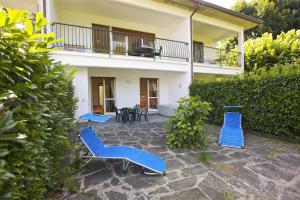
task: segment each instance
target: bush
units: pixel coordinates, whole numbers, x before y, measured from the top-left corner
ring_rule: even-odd
[[[276,39],[273,39],[272,33],[264,33],[261,37],[253,39],[249,39],[244,42],[245,58],[245,71],[249,72],[254,69],[261,68],[270,68],[279,65],[296,63],[300,63],[300,30],[291,30],[287,32],[279,34]],[[227,56],[229,63],[228,65],[233,66],[237,66],[237,61],[234,56],[234,52],[229,52]],[[234,49],[237,51],[237,48]]]
[[[168,128],[167,143],[169,147],[174,148],[190,148],[194,147],[199,148],[205,148],[207,141],[207,136],[203,129],[203,123],[206,119],[211,109],[209,102],[203,102],[199,97],[195,96],[188,98],[180,98],[178,102],[179,106],[175,112],[175,115],[171,117],[168,124]]]
[[[49,55],[50,50],[48,47],[55,42],[53,33],[45,34],[41,33],[42,28],[47,24],[41,13],[37,13],[34,23],[30,18],[28,12],[8,9],[0,11],[0,12],[0,130],[0,197],[5,199],[9,198],[14,199],[43,199],[44,192],[49,188],[57,188],[62,187],[62,181],[59,175],[61,169],[57,168],[64,155],[66,149],[70,146],[67,136],[74,123],[73,117],[76,106],[76,102],[74,98],[72,80],[72,74],[68,75],[64,72],[64,66],[59,63],[53,62]]]
[[[243,128],[261,132],[267,134],[285,137],[293,139],[300,136],[300,65],[289,65],[287,66],[280,66],[276,67],[271,70],[266,70],[262,69],[258,70],[254,73],[244,75],[244,77],[238,77],[230,78],[220,81],[207,82],[195,81],[190,87],[190,95],[194,96],[195,95],[200,96],[202,99],[211,103],[214,111],[210,113],[209,118],[210,122],[219,124],[223,123],[223,115],[224,111],[223,107],[227,105],[238,105],[243,106]]]

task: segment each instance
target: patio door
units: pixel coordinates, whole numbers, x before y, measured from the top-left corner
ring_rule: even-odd
[[[92,24],[93,32],[93,51],[97,53],[109,53],[110,46],[110,42],[109,35],[110,34],[109,30],[109,26],[107,26],[96,24]]]
[[[158,79],[150,78],[140,78],[140,107],[143,108],[147,107],[154,110],[158,109]]]
[[[96,114],[102,114],[112,112],[114,112],[115,100],[115,78],[109,77],[104,77],[106,78],[100,77],[93,77],[91,78],[92,84],[92,93],[91,91],[92,97],[92,112]]]

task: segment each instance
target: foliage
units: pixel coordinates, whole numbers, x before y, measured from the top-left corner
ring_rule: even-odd
[[[242,13],[251,16],[262,19],[263,23],[257,27],[246,31],[245,34],[245,38],[246,40],[250,38],[262,36],[265,32],[272,33],[274,37],[278,35],[282,32],[286,32],[292,29],[300,29],[300,0],[254,0],[250,1],[244,0],[238,0],[235,4],[231,9]]]
[[[203,124],[204,120],[206,120],[209,113],[211,109],[209,102],[203,102],[199,97],[195,96],[188,98],[181,98],[178,100],[179,106],[175,112],[174,116],[170,117],[168,125],[168,129],[167,144],[172,148],[187,148],[196,147],[200,149],[205,147],[207,142],[207,136],[203,129]]]
[[[245,71],[250,71],[254,69],[261,68],[270,68],[276,65],[281,64],[285,64],[300,63],[300,29],[298,30],[291,30],[286,33],[282,33],[278,35],[276,39],[273,39],[272,33],[266,33],[262,35],[262,37],[247,40],[244,44],[245,58]],[[237,63],[236,59],[228,59],[230,65],[236,65]],[[232,54],[229,52],[227,57],[234,57],[229,55]]]
[[[47,24],[41,13],[37,13],[34,22],[31,20],[27,11],[14,10],[8,9],[2,9],[0,12],[0,197],[6,199],[43,199],[43,195],[47,188],[53,188],[62,186],[61,180],[58,175],[61,169],[57,168],[67,148],[70,147],[67,136],[74,123],[73,117],[76,106],[76,102],[74,98],[72,80],[72,74],[67,75],[64,71],[64,66],[51,60],[48,47],[55,42],[53,33],[45,34],[41,32],[42,28]]]
[[[270,70],[260,69],[240,77],[229,78],[221,81],[204,82],[198,81],[193,82],[190,88],[190,95],[194,96],[195,95],[200,96],[202,99],[211,103],[213,108],[213,112],[211,112],[208,118],[210,122],[219,124],[223,123],[224,106],[229,105],[238,105],[243,106],[242,115],[243,113],[243,128],[261,132],[267,134],[284,137],[292,139],[300,137],[300,65],[290,65],[288,66],[279,66],[275,67]]]

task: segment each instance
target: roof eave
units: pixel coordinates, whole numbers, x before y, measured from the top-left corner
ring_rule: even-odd
[[[234,11],[217,5],[201,0],[192,0],[192,1],[201,5],[209,7],[220,11],[234,16],[237,17],[244,18],[242,19],[248,20],[257,24],[258,25],[263,23],[263,20],[250,16]]]

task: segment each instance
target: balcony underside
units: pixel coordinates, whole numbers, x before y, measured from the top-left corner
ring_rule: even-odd
[[[60,50],[61,51],[56,51],[51,55],[55,60],[60,61],[64,64],[67,64],[72,66],[95,67],[109,68],[122,69],[120,68],[127,69],[133,69],[154,70],[170,71],[179,72],[189,72],[189,62],[174,61],[166,60],[158,58],[154,60],[154,58],[140,57],[135,56],[113,55],[97,53],[80,52]]]

